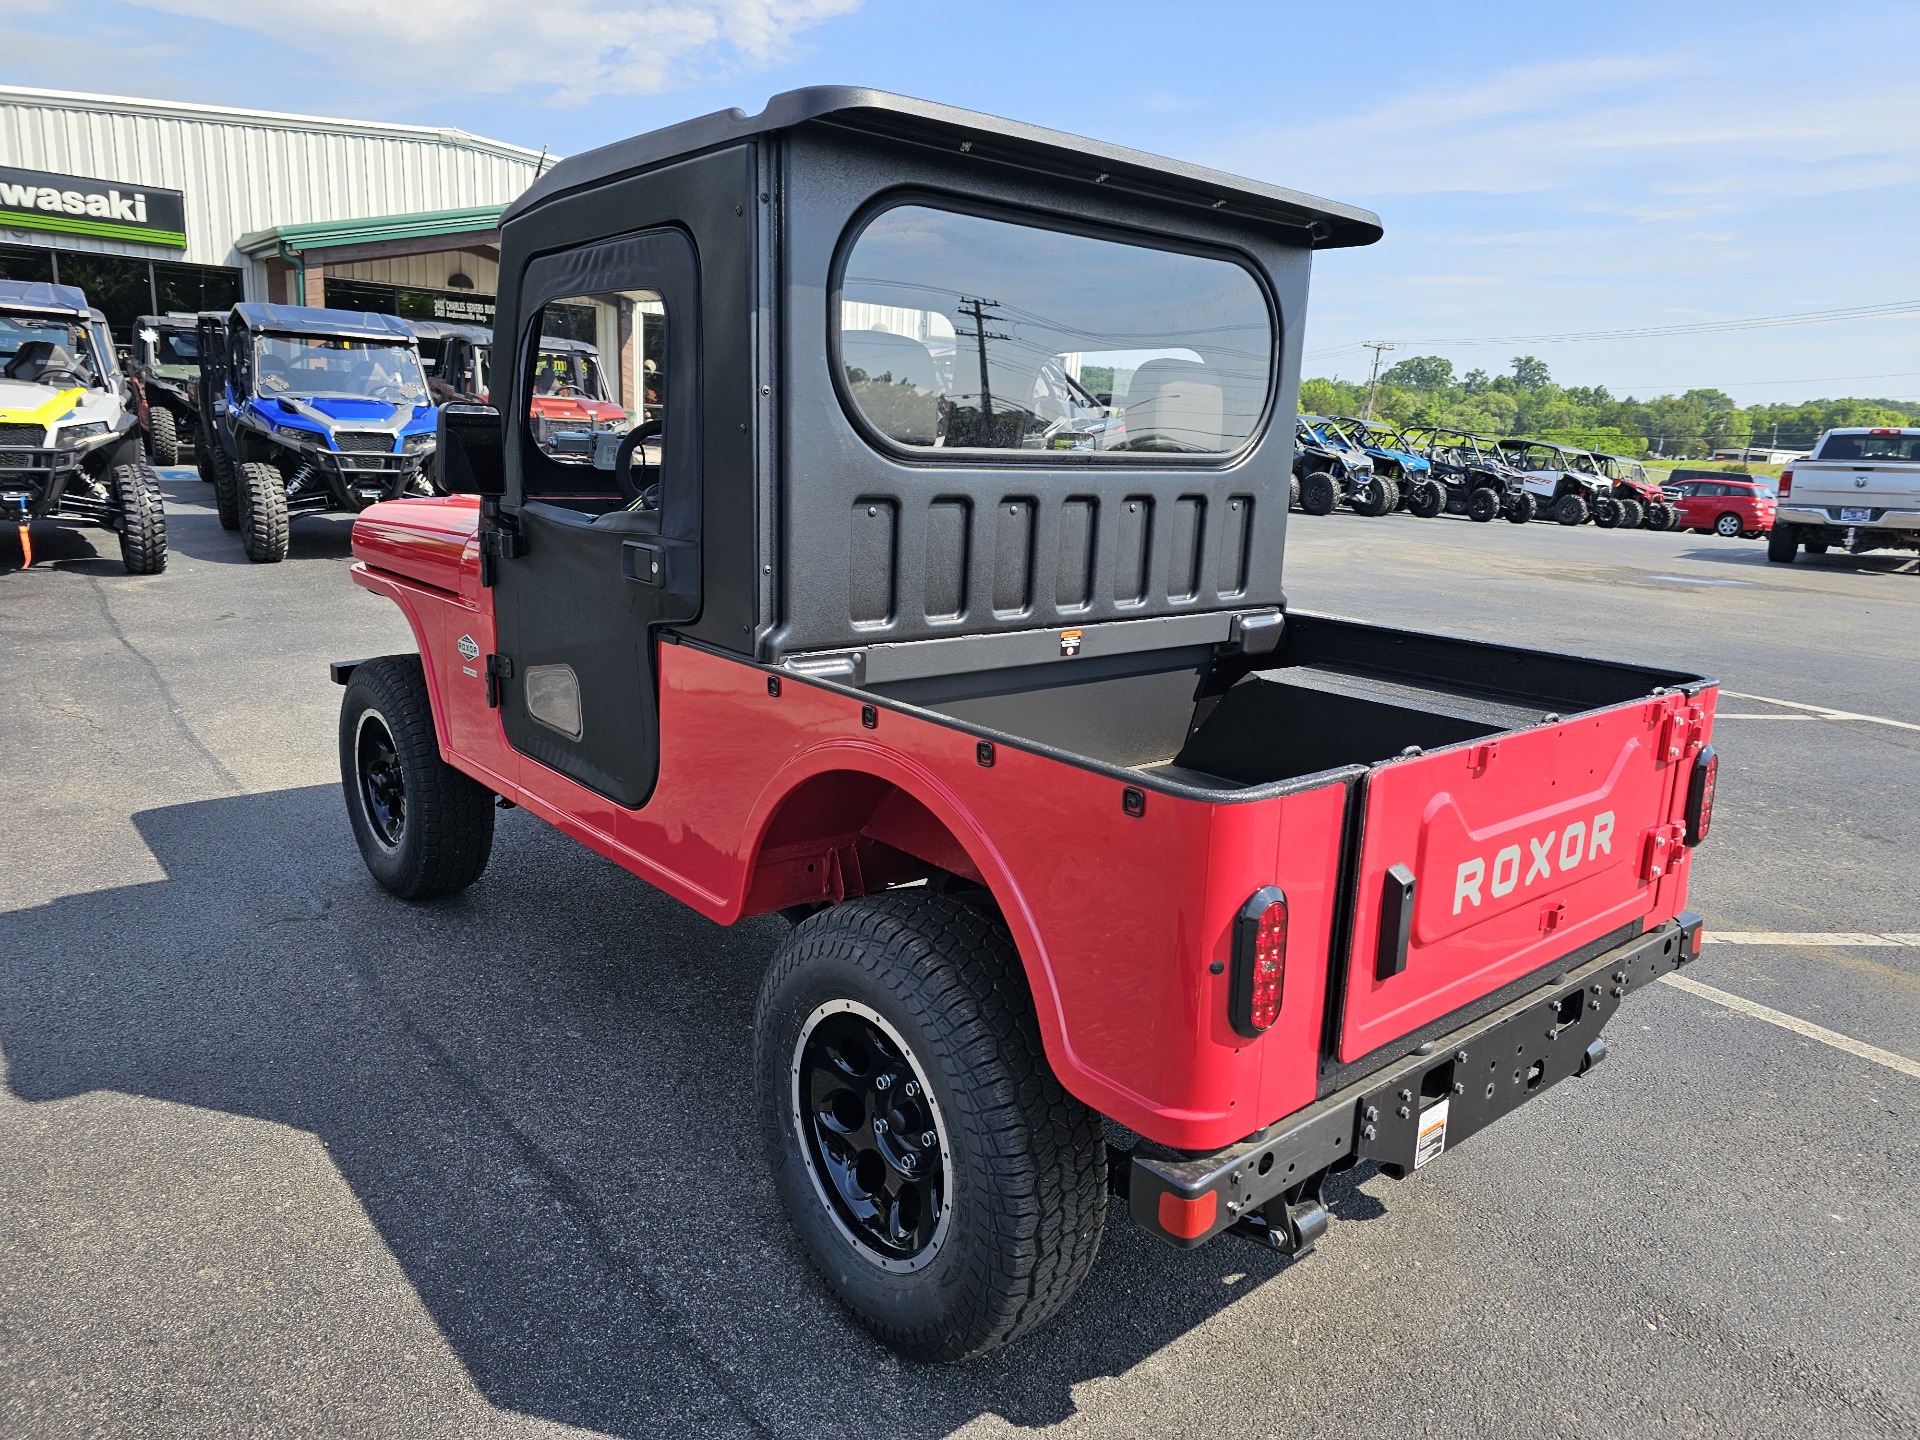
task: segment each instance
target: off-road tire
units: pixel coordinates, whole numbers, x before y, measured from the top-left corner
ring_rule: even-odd
[[[1799,536],[1796,526],[1776,524],[1768,534],[1767,547],[1767,559],[1772,563],[1790,564],[1795,561],[1799,545]]]
[[[1523,491],[1510,497],[1502,512],[1509,522],[1518,525],[1524,525],[1533,521],[1538,515],[1538,504],[1535,496],[1528,492]]]
[[[1429,519],[1438,516],[1445,503],[1445,490],[1435,481],[1422,481],[1411,486],[1406,502],[1406,509],[1417,518]]]
[[[1623,510],[1621,502],[1610,496],[1603,495],[1594,497],[1590,504],[1591,515],[1596,526],[1605,529],[1619,528],[1623,523]]]
[[[180,444],[174,415],[164,407],[154,405],[149,412],[148,451],[153,464],[157,466],[173,466],[179,462]]]
[[[1387,514],[1392,507],[1393,492],[1388,481],[1376,474],[1355,487],[1347,501],[1353,513],[1372,518]]]
[[[1743,524],[1739,516],[1732,512],[1726,512],[1716,517],[1713,527],[1714,532],[1723,539],[1741,538],[1743,531]]]
[[[1619,528],[1632,530],[1641,528],[1645,515],[1645,504],[1637,499],[1616,500],[1620,513],[1618,522]]]
[[[247,558],[254,563],[276,563],[284,560],[288,552],[290,527],[285,482],[277,467],[263,462],[246,462],[237,467],[234,480],[238,496],[239,525]]]
[[[1065,1306],[1092,1268],[1106,1215],[1106,1149],[1100,1118],[1062,1088],[1047,1063],[1020,959],[999,918],[950,896],[911,889],[853,900],[808,918],[787,937],[762,983],[754,1020],[754,1066],[761,1123],[775,1185],[806,1250],[831,1290],[874,1337],[912,1360],[952,1362],[982,1354],[1034,1330]],[[853,1001],[879,1014],[904,1042],[936,1103],[946,1132],[947,1227],[921,1268],[885,1267],[842,1225],[813,1176],[796,1104],[795,1068],[808,1017],[836,1000]]]
[[[369,871],[383,887],[403,900],[420,901],[451,895],[471,885],[487,867],[496,819],[493,793],[441,759],[422,663],[417,655],[403,655],[366,660],[354,668],[343,694],[339,738],[343,790],[350,824]],[[362,722],[378,723],[387,735],[403,786],[403,814],[394,843],[379,834],[366,792],[359,746],[366,735]]]
[[[1300,507],[1301,499],[1301,485],[1298,476],[1290,475],[1289,480],[1290,491],[1289,496],[1289,509],[1296,509]]]
[[[1325,471],[1316,471],[1309,474],[1301,483],[1300,508],[1307,514],[1321,516],[1331,514],[1339,499],[1339,489],[1332,475]]]
[[[216,511],[222,528],[228,531],[238,531],[240,527],[240,512],[237,479],[230,461],[223,451],[216,447],[210,451],[203,451],[202,476],[209,480],[214,489]]]
[[[119,542],[124,565],[129,574],[150,575],[162,573],[167,565],[167,543],[164,505],[158,474],[145,459],[114,466],[111,472],[112,483],[119,501]]]
[[[1676,513],[1671,505],[1663,502],[1654,502],[1647,505],[1643,525],[1649,531],[1666,531],[1674,527]]]
[[[1582,495],[1569,493],[1560,496],[1554,501],[1552,514],[1557,523],[1567,526],[1575,526],[1585,523],[1590,515],[1588,503]]]
[[[1470,494],[1467,504],[1468,518],[1476,523],[1489,523],[1500,515],[1500,504],[1498,494],[1484,487],[1476,489]]]

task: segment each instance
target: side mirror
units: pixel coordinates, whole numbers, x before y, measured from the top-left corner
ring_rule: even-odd
[[[497,497],[505,494],[503,431],[500,412],[492,406],[450,403],[441,406],[437,412],[436,457],[440,483],[450,493]]]

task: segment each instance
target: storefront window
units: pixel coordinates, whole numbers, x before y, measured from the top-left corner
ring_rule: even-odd
[[[243,298],[239,271],[225,268],[156,262],[153,266],[157,308],[160,313],[175,312],[226,311]]]
[[[368,281],[327,278],[325,286],[325,307],[367,313],[392,314],[410,320],[443,320],[491,326],[494,316],[493,296],[403,287]]]
[[[0,279],[28,282],[50,282],[54,279],[50,251],[12,246],[0,246]]]

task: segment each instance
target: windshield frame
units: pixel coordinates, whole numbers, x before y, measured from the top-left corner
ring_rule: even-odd
[[[432,402],[416,342],[399,339],[366,339],[361,337],[298,333],[264,330],[251,332],[250,358],[251,364],[250,388],[255,398],[350,399],[414,407]],[[269,342],[294,343],[302,348],[322,351],[355,347],[371,352],[401,352],[411,361],[414,393],[405,400],[390,400],[366,390],[327,390],[292,387],[283,392],[265,388],[263,362]]]
[[[917,187],[888,190],[854,211],[835,242],[825,304],[826,356],[830,382],[846,416],[862,439],[887,458],[931,468],[1011,465],[1228,469],[1242,462],[1267,440],[1280,418],[1278,404],[1285,368],[1283,346],[1287,316],[1265,270],[1253,255],[1231,244],[1105,223],[1042,208],[981,201]],[[883,432],[859,404],[848,379],[842,345],[846,271],[856,248],[872,225],[891,211],[913,208],[1159,253],[1229,263],[1250,279],[1266,312],[1267,342],[1265,390],[1247,435],[1228,450],[1204,452],[1161,450],[1006,448],[906,444]],[[1110,401],[1102,408],[1110,412],[1126,408]]]
[[[103,360],[94,323],[90,316],[77,316],[29,310],[0,308],[0,319],[15,327],[54,328],[64,327],[67,333],[66,347],[91,371],[85,389],[110,390],[116,374],[116,366]],[[0,367],[12,359],[19,346],[0,356]],[[80,343],[73,343],[77,334]]]

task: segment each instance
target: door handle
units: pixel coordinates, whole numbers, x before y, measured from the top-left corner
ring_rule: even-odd
[[[659,545],[635,540],[629,540],[623,543],[622,552],[623,574],[628,580],[654,588],[664,587],[668,579],[668,561],[665,548]]]

